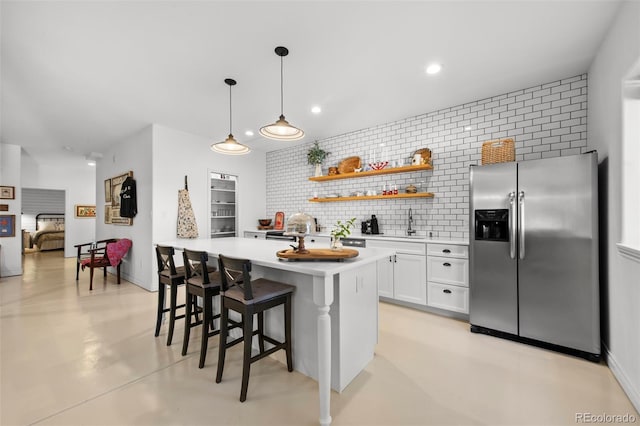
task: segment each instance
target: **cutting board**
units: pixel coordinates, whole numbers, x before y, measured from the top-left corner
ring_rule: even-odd
[[[347,258],[352,258],[358,256],[359,252],[354,249],[349,249],[345,248],[341,250],[321,249],[311,248],[313,249],[308,249],[310,253],[302,254],[297,253],[292,249],[288,249],[279,251],[276,253],[278,258],[290,260],[330,260],[341,261]]]

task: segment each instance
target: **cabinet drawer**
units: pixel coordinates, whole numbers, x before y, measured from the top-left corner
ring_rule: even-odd
[[[428,282],[427,287],[427,304],[430,306],[451,311],[463,313],[468,313],[468,288],[437,283]]]
[[[450,284],[468,287],[468,259],[451,258],[432,256],[427,256],[427,280],[441,283]]]
[[[371,239],[367,239],[367,247],[380,248],[388,248],[396,250],[397,253],[416,254],[425,254],[426,250],[426,244],[424,243],[397,241],[383,241]]]
[[[427,243],[427,255],[441,256],[461,258],[468,258],[468,246],[464,245],[443,244],[431,243]]]
[[[307,241],[313,243],[324,244],[328,246],[329,246],[331,242],[331,238],[326,236],[322,236],[312,235],[306,237],[305,242]]]
[[[266,234],[264,233],[256,232],[244,231],[244,238],[264,239],[266,238]]]

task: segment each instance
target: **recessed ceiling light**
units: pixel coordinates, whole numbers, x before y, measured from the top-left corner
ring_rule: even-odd
[[[441,64],[435,63],[431,64],[426,68],[426,73],[432,75],[436,74],[440,72],[442,68]]]
[[[315,114],[318,114],[322,112],[322,110],[320,106],[314,106],[311,108],[311,112]]]
[[[92,166],[96,166],[96,162],[94,161],[88,161],[87,165]]]
[[[248,131],[245,131],[245,135],[248,136],[254,136],[254,132],[250,130],[246,130]]]
[[[465,126],[464,129],[465,131],[469,131],[472,130],[472,126]]]

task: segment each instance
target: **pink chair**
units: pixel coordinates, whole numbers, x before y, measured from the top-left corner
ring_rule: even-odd
[[[104,240],[94,243],[79,244],[75,246],[78,250],[78,266],[84,270],[87,266],[90,270],[90,290],[92,290],[93,277],[95,268],[103,268],[103,274],[106,278],[106,271],[109,266],[116,268],[117,284],[121,284],[120,269],[121,261],[133,244],[130,239],[124,238],[122,239],[114,239]],[[78,269],[77,271],[76,280],[78,280]],[[82,249],[88,245],[89,249]]]

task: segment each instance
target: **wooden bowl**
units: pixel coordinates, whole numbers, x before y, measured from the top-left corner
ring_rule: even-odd
[[[361,161],[360,157],[356,156],[352,156],[344,159],[339,163],[338,168],[338,173],[341,174],[350,173],[354,172],[356,168],[361,168]]]
[[[261,226],[269,226],[271,224],[272,220],[273,219],[259,219],[258,221]]]

